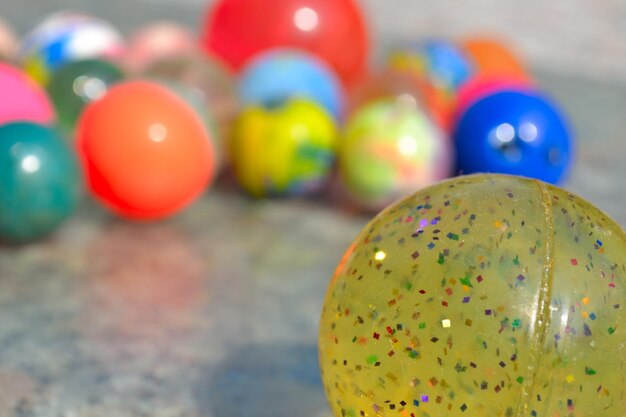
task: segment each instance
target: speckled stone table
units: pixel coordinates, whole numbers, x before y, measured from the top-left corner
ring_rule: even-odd
[[[317,324],[327,283],[344,250],[368,219],[341,211],[322,200],[251,200],[225,185],[211,191],[189,210],[170,220],[151,224],[135,224],[113,219],[88,200],[62,230],[47,240],[20,247],[0,247],[0,416],[82,417],[141,416],[164,417],[320,417],[329,415],[319,375],[316,345]],[[566,108],[579,133],[578,160],[567,187],[604,209],[622,225],[626,224],[626,197],[625,130],[626,86],[542,73],[539,80]]]

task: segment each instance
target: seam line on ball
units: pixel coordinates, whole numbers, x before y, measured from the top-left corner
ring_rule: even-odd
[[[552,297],[554,274],[554,228],[553,211],[551,195],[547,185],[540,181],[534,181],[539,191],[543,208],[545,225],[544,230],[545,235],[544,244],[545,262],[542,269],[541,279],[537,301],[537,312],[533,325],[534,330],[530,348],[529,368],[530,378],[526,378],[522,390],[521,400],[515,415],[520,416],[529,414],[534,396],[534,390],[536,386],[536,378],[544,351],[545,344],[551,322],[551,312],[550,308]]]

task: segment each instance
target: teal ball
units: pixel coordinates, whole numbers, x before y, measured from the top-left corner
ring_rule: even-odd
[[[53,129],[36,124],[24,122],[16,122],[0,126],[0,239],[12,243],[22,243],[42,237],[56,230],[74,211],[81,193],[81,179],[76,156],[66,143]]]

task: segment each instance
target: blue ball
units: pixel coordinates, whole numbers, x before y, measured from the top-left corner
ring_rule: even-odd
[[[265,107],[275,107],[294,97],[304,97],[316,102],[324,108],[337,119],[341,118],[344,106],[344,93],[340,81],[333,71],[319,59],[312,55],[301,51],[289,49],[277,49],[264,53],[251,61],[244,70],[241,77],[238,91],[240,100],[243,105],[261,105]]]
[[[473,69],[469,60],[457,46],[450,42],[442,40],[429,40],[424,42],[423,47],[423,52],[427,60],[431,76],[444,86],[449,86],[456,91],[473,73]]]
[[[457,123],[453,136],[457,152],[457,169],[464,174],[483,172],[502,173],[536,178],[551,183],[556,184],[563,180],[572,160],[572,141],[570,131],[566,121],[554,103],[539,93],[530,91],[510,91],[506,90],[490,95],[478,101],[466,110]]]

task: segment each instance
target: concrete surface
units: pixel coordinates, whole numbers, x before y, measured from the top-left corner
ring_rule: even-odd
[[[172,220],[151,224],[133,224],[111,218],[88,200],[60,232],[46,240],[19,247],[0,247],[0,416],[21,417],[136,417],[320,417],[329,415],[321,384],[317,362],[316,331],[323,296],[333,269],[367,217],[350,215],[322,200],[286,200],[252,201],[230,187],[221,186],[208,192],[198,203]],[[608,77],[598,68],[577,73],[559,69],[588,58],[577,55],[577,40],[593,42],[594,37],[575,33],[570,41],[540,34],[523,39],[522,44],[550,43],[556,58],[538,50],[533,57],[542,86],[562,103],[577,129],[578,160],[566,187],[595,203],[626,226],[626,165],[622,159],[626,152],[626,87],[619,76]],[[189,0],[174,2],[148,0],[92,2],[51,0],[43,2],[6,0],[0,13],[10,15],[20,30],[40,17],[34,15],[60,7],[87,9],[116,21],[125,30],[148,18],[165,17],[194,22],[200,2]],[[412,29],[407,21],[393,25],[393,14],[409,8],[424,31],[461,33],[475,16],[432,4],[420,15],[418,0],[369,0],[370,14],[381,17],[375,29],[387,38],[402,37]],[[591,6],[581,1],[554,1],[539,7],[516,15],[520,25],[545,9],[569,15],[587,13],[594,24],[606,17],[609,25],[624,22],[623,2],[604,0]],[[426,18],[437,13],[454,23],[446,29]],[[604,70],[621,72],[624,53]],[[513,1],[501,1],[494,14],[507,12]],[[623,24],[612,33],[624,40]],[[558,8],[567,4],[581,8],[576,12]],[[473,23],[490,24],[486,17]],[[548,65],[551,58],[559,65]],[[483,0],[477,4],[497,3]]]

